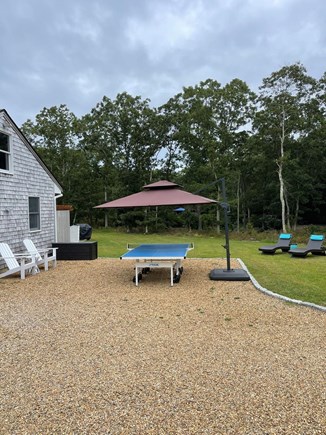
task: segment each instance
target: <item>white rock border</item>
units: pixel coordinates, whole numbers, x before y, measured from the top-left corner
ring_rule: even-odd
[[[248,274],[254,286],[260,291],[267,295],[289,302],[305,306],[325,312],[326,312],[326,307],[322,306],[312,303],[299,300],[293,299],[287,297],[273,292],[261,286],[251,273],[250,273],[248,269],[244,263],[240,258],[237,258],[237,260],[241,266]]]

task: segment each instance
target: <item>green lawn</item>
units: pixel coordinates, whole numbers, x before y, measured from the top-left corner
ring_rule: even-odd
[[[240,258],[246,265],[251,273],[263,287],[288,297],[326,306],[326,256],[313,256],[309,254],[306,258],[295,258],[288,254],[263,255],[258,250],[259,246],[266,245],[272,241],[246,241],[232,240],[231,234],[230,247],[232,258]],[[190,233],[177,235],[169,234],[139,234],[120,232],[104,229],[97,230],[93,229],[92,239],[98,241],[99,257],[117,258],[126,251],[127,243],[141,243],[145,240],[149,243],[165,243],[194,242],[195,249],[189,253],[189,258],[225,258],[226,252],[222,246],[225,242],[224,238],[201,235]]]

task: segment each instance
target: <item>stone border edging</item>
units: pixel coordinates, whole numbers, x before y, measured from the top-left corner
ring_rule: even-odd
[[[299,300],[293,299],[287,297],[273,292],[261,286],[258,282],[249,271],[245,264],[244,263],[240,258],[237,258],[237,260],[240,264],[243,269],[248,273],[253,284],[257,289],[265,294],[269,295],[269,296],[277,298],[287,302],[295,303],[296,304],[306,306],[310,308],[316,309],[321,311],[326,312],[326,307],[322,306],[312,303]]]

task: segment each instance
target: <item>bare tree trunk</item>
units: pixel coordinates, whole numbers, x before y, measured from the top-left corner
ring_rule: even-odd
[[[147,225],[148,217],[148,208],[146,207],[144,211],[145,217],[145,234],[148,234],[148,223]]]
[[[297,228],[298,219],[299,209],[299,205],[300,203],[299,198],[297,198],[296,203],[295,213],[293,225],[293,229],[296,230]]]
[[[281,211],[282,223],[282,230],[285,234],[287,232],[286,223],[286,216],[285,193],[284,189],[283,168],[284,151],[285,131],[285,114],[283,110],[282,129],[280,140],[280,158],[278,163],[277,161],[278,169],[278,174],[280,185],[280,193]]]
[[[251,222],[251,212],[249,208],[247,210],[247,222],[246,226],[248,230],[248,227]]]
[[[156,206],[155,213],[155,220],[156,230],[157,232],[158,222],[158,206]]]
[[[290,216],[290,208],[288,200],[288,197],[286,189],[285,188],[284,197],[286,208],[286,224],[288,229],[292,228],[291,227]]]
[[[105,218],[104,227],[107,228],[108,226],[108,210],[105,209],[104,220]],[[107,201],[107,189],[105,185],[104,198],[106,203]]]
[[[198,221],[198,230],[201,231],[202,229],[202,223],[201,210],[200,205],[197,205],[197,209]]]
[[[282,163],[279,163],[278,166],[278,175],[280,183],[280,196],[281,208],[282,228],[283,232],[285,233],[287,232],[286,225],[286,219],[284,194],[284,186],[282,169],[283,169]]]
[[[239,174],[237,186],[237,231],[239,234],[240,230],[240,181],[241,177],[240,174]]]

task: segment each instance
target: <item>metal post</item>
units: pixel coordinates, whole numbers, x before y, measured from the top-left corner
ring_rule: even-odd
[[[225,183],[225,178],[221,178],[217,181],[220,181],[222,190],[223,202],[219,204],[224,210],[225,238],[225,243],[224,248],[226,249],[227,265],[227,269],[214,269],[210,272],[209,276],[211,280],[234,281],[246,281],[250,280],[250,278],[246,271],[242,269],[231,269],[230,260],[230,248],[229,237],[228,216],[228,212],[229,206],[227,202]]]
[[[219,202],[219,205],[223,208],[224,212],[225,236],[225,245],[222,246],[226,249],[227,265],[227,269],[212,269],[208,277],[212,280],[237,281],[246,281],[250,280],[250,278],[246,271],[242,269],[231,269],[230,254],[229,232],[228,221],[228,212],[229,206],[227,202],[226,190],[225,185],[225,178],[223,177],[207,185],[203,188],[196,192],[196,194],[210,186],[214,185],[217,183],[221,183],[221,188],[222,192],[223,202]]]
[[[228,205],[227,201],[225,183],[225,179],[221,177],[220,182],[221,180],[222,191],[223,203],[221,203],[221,207],[222,206],[224,210],[224,214],[225,234],[225,243],[224,248],[226,249],[227,265],[227,269],[229,272],[231,268],[230,261],[230,248],[229,237],[228,216]]]

